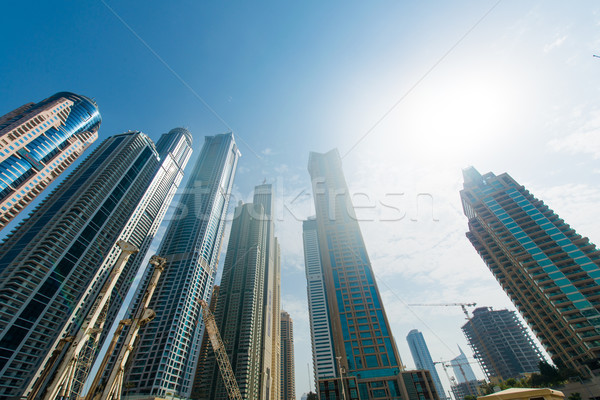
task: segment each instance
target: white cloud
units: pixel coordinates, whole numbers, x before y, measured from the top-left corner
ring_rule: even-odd
[[[596,109],[588,112],[584,112],[578,107],[571,115],[570,124],[573,132],[565,136],[553,139],[548,142],[548,146],[556,152],[565,152],[572,155],[579,154],[590,154],[596,159],[600,158],[600,109]]]
[[[567,38],[567,35],[565,35],[555,39],[552,43],[546,44],[543,49],[544,53],[547,53],[558,47],[559,47],[564,43]]]

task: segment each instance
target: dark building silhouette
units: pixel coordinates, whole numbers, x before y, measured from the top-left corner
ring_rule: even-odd
[[[463,331],[483,369],[488,378],[497,378],[501,380],[520,377],[527,373],[539,372],[538,366],[543,357],[524,327],[518,319],[515,311],[505,310],[493,310],[487,307],[481,307],[474,310],[472,318],[462,327]]]

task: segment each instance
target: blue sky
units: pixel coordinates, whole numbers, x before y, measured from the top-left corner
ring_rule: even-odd
[[[266,179],[275,185],[279,197],[277,229],[282,249],[283,306],[295,321],[297,394],[310,389],[306,364],[310,362],[310,342],[304,282],[300,219],[312,214],[310,182],[306,168],[309,151],[325,152],[336,146],[344,156],[344,167],[380,288],[404,364],[414,366],[404,338],[411,328],[422,330],[435,360],[457,356],[456,343],[467,349],[460,327],[464,323],[460,309],[408,308],[407,303],[467,302],[513,308],[464,236],[467,224],[460,205],[461,169],[472,164],[481,172],[510,173],[582,234],[599,243],[600,111],[600,59],[591,56],[600,53],[600,5],[593,1],[563,2],[555,1],[357,2],[189,2],[99,1],[63,1],[4,4],[0,27],[4,57],[0,67],[0,114],[31,101],[39,101],[59,91],[68,90],[95,98],[103,116],[100,139],[131,129],[143,131],[154,139],[177,125],[191,129],[198,151],[204,136],[234,130],[242,152],[233,201],[250,199],[252,188]],[[393,204],[401,211],[395,212],[381,204]]]

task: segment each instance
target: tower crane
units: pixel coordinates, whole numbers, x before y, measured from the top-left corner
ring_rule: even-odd
[[[154,319],[156,315],[154,311],[148,307],[160,277],[164,269],[166,262],[165,258],[154,255],[150,260],[150,264],[154,265],[154,271],[141,302],[132,319],[125,319],[120,321],[111,341],[108,349],[84,400],[120,400],[122,392],[125,372],[125,366],[134,347],[134,343],[138,336],[139,329]],[[128,331],[120,350],[117,355],[115,364],[111,371],[106,382],[102,386],[98,385],[102,377],[120,336],[125,326],[131,327]]]
[[[452,377],[448,374],[447,368],[448,366],[452,367],[452,360],[442,360],[440,361],[434,361],[433,364],[441,364],[447,377],[448,381],[450,381],[452,385],[457,385],[457,381],[456,378]],[[466,383],[468,380],[465,373],[463,367],[462,369],[462,365],[467,364],[471,364],[472,362],[467,361],[467,363],[463,363],[459,362],[457,364]],[[467,383],[467,389],[469,392],[469,394],[473,394],[477,395],[477,393],[471,393],[471,388]]]
[[[450,361],[434,361],[433,364],[441,364],[442,366],[448,381],[452,384],[450,385],[456,385],[456,380],[453,376],[451,377],[448,373],[447,368],[449,364],[446,364]],[[452,399],[451,392],[452,391],[448,391],[449,396],[447,397],[450,399]]]
[[[485,343],[481,338],[470,316],[466,307],[474,307],[478,303],[440,303],[438,304],[410,304],[407,306],[460,306],[465,314],[467,320],[470,324],[477,339],[482,346],[485,353],[491,364],[493,369],[500,379],[502,378],[500,371],[495,362],[494,358],[490,352],[489,352]],[[483,363],[482,357],[478,354],[474,345],[468,340],[470,346],[476,354],[475,357],[477,359],[482,370],[489,380],[489,374]]]
[[[229,396],[230,400],[243,400],[228,357],[217,326],[214,315],[212,314],[206,301],[202,300],[201,299],[200,304],[202,308],[202,313],[206,331],[207,332],[216,357],[221,375]]]
[[[50,359],[29,395],[27,399],[34,399],[43,387],[51,372],[56,367],[56,372],[50,379],[42,396],[42,400],[67,399],[78,395],[82,384],[86,377],[92,360],[91,354],[86,354],[86,348],[91,342],[92,346],[97,346],[97,341],[102,329],[106,316],[106,311],[111,294],[130,255],[138,252],[138,247],[120,239],[117,244],[121,249],[121,253],[104,285],[95,300],[93,306],[80,327],[74,335],[63,338],[56,346]],[[56,365],[59,355],[63,350],[70,343],[61,361]]]
[[[408,306],[460,306],[462,309],[465,315],[467,320],[470,320],[470,318],[466,307],[475,307],[477,303],[441,303],[437,304],[433,303],[435,304],[408,304]]]

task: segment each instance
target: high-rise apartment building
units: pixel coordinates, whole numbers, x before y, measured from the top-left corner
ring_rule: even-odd
[[[147,249],[149,242],[163,215],[175,187],[181,179],[181,172],[189,153],[186,135],[181,132],[162,136],[163,146],[159,155],[153,142],[144,134],[136,131],[109,137],[16,228],[0,246],[0,378],[0,398],[18,397],[28,392],[60,339],[77,331],[120,253],[117,241],[126,240],[143,249]],[[164,143],[166,136],[175,140],[183,154],[175,156],[175,147]],[[130,282],[122,275],[119,287],[126,291]],[[126,269],[129,274],[136,264],[135,257],[131,257]],[[181,165],[172,161],[174,156]]]
[[[57,177],[83,153],[98,137],[97,132],[101,122],[101,117],[96,103],[87,97],[62,91],[38,103],[28,103],[1,117],[0,118],[0,231]]]
[[[336,361],[336,378],[320,379],[318,383],[319,396],[321,400],[343,397],[350,399],[407,399],[411,398],[405,385],[402,363],[393,337],[358,223],[354,211],[342,169],[340,156],[336,149],[324,154],[310,153],[308,169],[311,176],[316,214],[317,238],[319,251],[334,354]],[[434,389],[427,397],[438,399]],[[344,381],[344,387],[339,386],[340,381]],[[423,371],[430,378],[429,372]]]
[[[413,370],[409,371],[404,371],[400,374],[404,382],[408,394],[408,398],[412,399],[427,400],[438,400],[439,398],[432,377],[429,370]]]
[[[236,208],[231,230],[215,314],[215,320],[224,342],[226,351],[231,360],[232,366],[242,397],[250,399],[270,400],[276,394],[279,400],[280,374],[279,370],[280,360],[273,361],[273,356],[281,357],[279,349],[273,349],[274,345],[280,346],[279,335],[280,329],[273,326],[274,320],[279,325],[279,253],[276,240],[273,235],[273,199],[272,186],[266,184],[255,187],[254,203],[241,204]],[[213,350],[209,349],[206,361],[200,368],[200,380],[196,383],[199,399],[228,400],[228,394],[221,378],[221,374]]]
[[[441,400],[446,398],[443,386],[439,377],[422,333],[416,329],[412,329],[408,334],[406,338],[414,361],[417,369],[429,370],[431,374],[437,393]]]
[[[282,309],[281,314],[281,377],[280,381],[281,393],[280,400],[296,400],[295,385],[294,349],[293,336],[293,321],[289,314]]]
[[[324,274],[320,257],[316,217],[303,221],[303,239],[305,266],[311,335],[315,387],[318,388],[318,380],[336,378],[336,368],[330,319],[325,287]]]
[[[175,128],[160,136],[156,144],[156,150],[160,158],[160,163],[153,178],[139,203],[138,207],[126,225],[119,240],[125,240],[139,248],[139,252],[131,257],[124,267],[120,277],[114,289],[115,301],[112,301],[107,311],[105,326],[109,327],[113,324],[122,305],[124,299],[142,264],[146,260],[148,251],[158,229],[184,176],[184,171],[191,156],[193,139],[191,134],[186,128]],[[108,330],[105,330],[101,336],[100,347],[104,341]]]
[[[541,353],[517,317],[515,311],[503,310],[496,310],[486,307],[481,307],[474,310],[472,318],[461,328],[474,351],[475,357],[479,360],[483,370],[488,378],[497,378],[501,380],[520,377],[527,373],[539,372],[539,362],[543,360]]]
[[[578,234],[555,213],[506,173],[497,176],[492,173],[482,175],[473,167],[463,170],[464,188],[460,193],[469,228],[468,238],[533,331],[557,364],[576,369],[584,375],[589,375],[597,368],[600,355],[600,252],[588,239]]]
[[[267,234],[265,274],[265,288],[263,302],[265,322],[263,326],[263,372],[266,377],[262,385],[268,388],[268,396],[264,400],[280,400],[280,384],[281,356],[280,331],[281,327],[280,318],[280,257],[280,249],[278,240],[274,233],[275,199],[272,184],[264,183],[255,187],[254,192],[253,203],[262,205],[267,223]]]
[[[238,160],[240,155],[232,133],[207,137],[177,207],[177,211],[170,222],[157,253],[168,260],[149,307],[156,312],[156,318],[140,330],[138,346],[133,355],[129,374],[126,378],[129,393],[159,396],[171,396],[190,397],[203,331],[200,300],[208,300],[212,292],[226,219],[226,214]],[[148,273],[139,287],[145,288]]]

